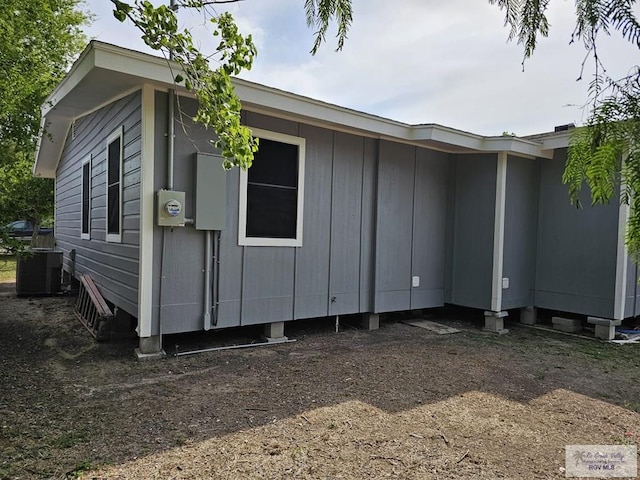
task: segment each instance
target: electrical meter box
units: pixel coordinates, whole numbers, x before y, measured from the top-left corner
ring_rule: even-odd
[[[169,190],[159,190],[157,193],[157,223],[159,226],[180,227],[185,226],[185,192]]]
[[[195,182],[196,180],[194,200],[195,226],[195,230],[216,230],[221,231],[225,229],[227,193],[226,188],[226,173],[221,166],[223,158],[217,155],[198,153],[195,156]]]

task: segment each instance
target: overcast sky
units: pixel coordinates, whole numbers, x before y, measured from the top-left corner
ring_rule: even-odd
[[[246,79],[347,107],[408,123],[436,123],[484,135],[499,135],[505,131],[525,135],[552,130],[554,126],[573,122],[580,125],[585,115],[582,106],[586,101],[588,84],[593,74],[592,62],[588,62],[583,81],[577,82],[585,52],[581,44],[568,45],[574,25],[574,1],[552,0],[548,16],[551,24],[550,37],[540,41],[538,49],[522,70],[522,46],[507,42],[508,30],[503,25],[503,13],[485,0],[354,0],[354,22],[343,50],[335,53],[335,41],[331,37],[315,57],[309,53],[313,43],[313,31],[306,27],[302,0],[245,0],[228,7],[244,33],[251,33],[259,51],[252,71],[241,75]],[[88,9],[95,14],[93,25],[85,30],[88,37],[138,50],[146,50],[134,27],[114,20],[109,0],[87,0]],[[623,76],[638,60],[638,49],[617,38],[603,39],[599,52],[611,76]],[[203,25],[203,18],[180,12],[181,25],[194,29],[205,50],[215,43]]]

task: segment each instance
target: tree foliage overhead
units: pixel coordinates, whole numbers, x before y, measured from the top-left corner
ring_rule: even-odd
[[[348,30],[351,25],[353,18],[353,13],[351,0],[305,0],[305,13],[308,27],[316,29],[315,36],[316,36],[311,53],[315,54],[326,39],[326,34],[332,21],[336,22],[337,28],[337,50],[341,50],[347,37]]]
[[[258,140],[252,137],[250,129],[240,124],[241,104],[231,82],[231,76],[239,74],[243,70],[250,70],[257,52],[251,36],[241,35],[230,12],[218,13],[212,8],[217,4],[235,3],[240,0],[175,0],[169,5],[156,6],[148,0],[111,0],[114,6],[114,16],[120,21],[130,20],[142,33],[142,39],[149,47],[160,52],[180,66],[180,71],[175,72],[175,82],[194,94],[198,101],[198,111],[195,120],[207,128],[212,128],[217,138],[212,144],[222,152],[224,169],[235,167],[250,168],[258,147]],[[337,26],[338,49],[342,48],[352,21],[352,11],[351,0],[306,0],[304,5],[308,26],[316,29],[312,53],[316,53],[326,38],[327,31],[334,21]],[[182,9],[194,10],[207,16],[211,22],[213,35],[220,38],[214,55],[208,57],[196,46],[189,30],[179,28],[176,12]]]
[[[53,215],[53,181],[46,179],[34,178],[31,173],[36,140],[40,125],[40,108],[45,99],[63,77],[78,52],[84,47],[85,39],[80,27],[87,21],[87,15],[80,10],[81,0],[3,0],[0,10],[0,87],[0,226],[17,219],[29,220],[37,225],[44,219]]]
[[[132,3],[116,0],[111,0],[114,5],[114,16],[121,21],[129,20],[141,31],[143,41],[152,49],[160,51],[179,66],[180,70],[175,72],[175,82],[182,85],[196,96],[198,103],[198,111],[194,120],[206,127],[214,129],[217,138],[212,144],[222,152],[224,169],[235,167],[247,168],[251,166],[253,155],[258,146],[258,141],[252,137],[250,129],[240,123],[241,104],[231,82],[231,76],[239,74],[243,69],[249,70],[257,52],[250,35],[246,36],[241,35],[231,13],[219,13],[208,9],[215,3],[230,3],[224,0],[220,2],[201,0],[176,0],[174,7],[163,5],[156,7],[148,0],[136,0]],[[191,33],[187,29],[179,30],[176,12],[180,8],[194,9],[209,15],[214,37],[219,37],[219,42],[213,57],[208,57],[195,46]]]

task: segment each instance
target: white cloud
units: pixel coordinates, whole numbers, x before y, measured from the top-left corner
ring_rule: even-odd
[[[354,23],[343,51],[334,53],[335,40],[331,35],[316,57],[309,56],[314,32],[306,27],[302,2],[298,0],[280,0],[276,2],[247,0],[229,6],[243,33],[252,33],[259,50],[253,70],[243,77],[268,85],[341,105],[411,123],[438,123],[483,134],[499,134],[506,130],[526,134],[552,129],[554,125],[581,120],[581,110],[575,106],[584,103],[592,69],[589,63],[583,82],[576,83],[584,53],[581,45],[568,45],[573,29],[574,15],[572,2],[550,2],[551,36],[541,40],[534,57],[527,61],[525,73],[521,69],[522,47],[506,41],[509,30],[503,27],[503,13],[486,1],[452,0],[405,0],[401,3],[378,0],[354,0]],[[101,40],[139,49],[141,44],[133,27],[120,24],[113,19],[103,0],[91,0],[88,5],[101,16],[94,28]],[[631,58],[637,58],[638,51],[621,40],[604,41],[601,50],[611,73],[625,73]],[[181,13],[181,20],[191,25],[202,23],[202,19],[189,18]],[[206,38],[198,26],[197,38]]]

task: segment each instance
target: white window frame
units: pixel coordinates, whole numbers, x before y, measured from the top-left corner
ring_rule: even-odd
[[[91,238],[91,229],[92,197],[91,199],[92,191],[92,158],[90,154],[82,161],[81,172],[81,193],[80,202],[81,208],[80,227],[81,239],[88,240]],[[87,188],[89,193],[88,198],[88,229],[86,233],[83,231],[84,209],[85,208],[84,201],[85,194],[84,173],[84,169],[87,164],[89,165],[89,175]]]
[[[107,139],[105,153],[105,179],[106,189],[105,194],[106,198],[105,221],[105,226],[106,242],[121,243],[122,239],[122,223],[123,214],[122,210],[123,204],[123,200],[122,196],[123,192],[123,178],[124,156],[124,142],[123,127],[118,127]],[[120,152],[119,175],[119,226],[117,234],[109,233],[109,149],[109,145],[119,138],[120,140]]]
[[[287,247],[301,247],[303,238],[304,197],[305,159],[306,142],[305,138],[288,135],[256,128],[251,128],[254,137],[270,140],[293,145],[298,147],[297,213],[296,220],[296,234],[295,238],[273,238],[251,237],[246,237],[247,209],[247,192],[248,172],[244,170],[240,170],[239,189],[239,216],[238,245],[243,246],[264,246]]]

